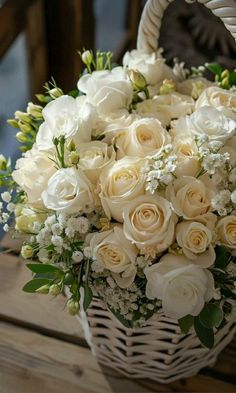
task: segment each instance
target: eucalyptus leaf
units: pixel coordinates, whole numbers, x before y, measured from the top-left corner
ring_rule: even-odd
[[[203,345],[210,349],[213,348],[214,344],[214,334],[213,329],[209,329],[204,326],[201,322],[200,318],[199,317],[195,317],[194,320],[194,325],[195,331],[199,339]]]
[[[216,304],[210,303],[208,304],[206,304],[199,316],[199,318],[202,324],[203,325],[207,328],[210,329],[215,327],[219,327],[223,320],[224,316],[223,312],[220,306]]]
[[[50,281],[52,280],[44,278],[46,279],[36,278],[38,279],[34,279],[25,284],[24,288],[23,286],[23,291],[31,293],[33,293],[38,289],[43,286],[48,284],[52,282]]]
[[[182,333],[187,334],[193,325],[194,319],[194,317],[190,315],[186,315],[186,316],[178,320],[179,325],[181,329]]]

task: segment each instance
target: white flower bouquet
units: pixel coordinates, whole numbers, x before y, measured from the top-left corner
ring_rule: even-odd
[[[189,70],[176,60],[172,68],[167,66],[160,50],[152,53],[139,49],[124,54],[123,66],[113,66],[111,53],[85,51],[80,55],[86,67],[75,90],[66,95],[53,82],[46,85],[46,94],[37,95],[40,105],[29,103],[26,113],[18,111],[9,123],[17,129],[16,137],[21,143],[22,156],[12,171],[10,161],[0,156],[0,182],[10,189],[2,193],[1,218],[5,230],[9,230],[8,219],[15,216],[15,231],[26,236],[21,253],[23,257],[35,261],[26,265],[34,274],[33,279],[24,286],[26,292],[48,293],[56,297],[66,286],[70,294],[67,303],[68,311],[75,316],[82,307],[86,312],[94,296],[98,298],[127,328],[141,327],[152,317],[161,313],[178,321],[181,329],[185,334],[193,327],[202,344],[211,349],[214,344],[214,335],[229,319],[234,307],[236,274],[235,252],[236,242],[236,71],[223,70],[219,64],[210,64]],[[215,81],[211,82],[204,77],[206,68],[215,74]]]

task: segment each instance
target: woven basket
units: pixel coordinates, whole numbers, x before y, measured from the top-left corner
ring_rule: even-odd
[[[236,331],[236,314],[232,314],[230,319],[227,323],[215,336],[215,347],[210,350],[202,346],[194,331],[186,335],[181,334],[177,321],[170,319],[161,314],[149,320],[144,327],[136,329],[129,329],[123,326],[110,311],[104,310],[99,300],[94,300],[87,314],[81,312],[78,318],[83,328],[87,342],[100,363],[116,369],[126,376],[133,378],[150,378],[161,383],[168,383],[181,378],[197,374],[201,368],[214,365],[218,355],[222,350],[232,339]],[[174,0],[148,0],[144,9],[141,19],[138,34],[137,47],[147,52],[152,52],[157,50],[162,17],[165,9]],[[197,0],[203,4],[222,20],[226,28],[231,32],[232,36],[236,39],[236,2],[232,0]],[[189,3],[193,0],[185,0]]]

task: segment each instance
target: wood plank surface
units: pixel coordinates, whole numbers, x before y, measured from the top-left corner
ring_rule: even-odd
[[[0,318],[9,319],[18,323],[27,325],[31,325],[40,330],[50,330],[58,334],[76,339],[80,341],[83,337],[82,331],[80,326],[76,319],[70,316],[64,308],[65,304],[65,298],[61,296],[53,298],[48,295],[23,293],[22,288],[24,284],[32,278],[31,273],[26,267],[24,263],[18,256],[4,254],[0,256]]]
[[[92,357],[89,349],[87,349],[33,332],[4,323],[0,323],[0,393],[40,393],[44,392],[57,393],[108,393],[112,392],[108,382],[102,372],[94,357]]]

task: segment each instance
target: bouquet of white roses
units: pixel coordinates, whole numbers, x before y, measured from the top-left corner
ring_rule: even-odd
[[[26,236],[21,252],[23,257],[35,261],[26,265],[35,276],[23,289],[28,292],[49,293],[54,296],[60,294],[66,285],[71,293],[66,305],[71,314],[76,314],[80,307],[88,308],[94,296],[99,298],[126,327],[140,326],[155,314],[161,313],[178,320],[181,328],[185,333],[193,326],[202,343],[210,348],[214,345],[214,332],[223,326],[231,312],[235,298],[236,265],[233,256],[236,249],[236,95],[235,91],[236,73],[223,70],[217,63],[189,70],[176,60],[173,68],[168,67],[160,52],[149,54],[135,50],[125,54],[122,67],[113,66],[111,53],[84,51],[81,56],[86,68],[75,90],[66,95],[54,82],[46,85],[46,94],[37,95],[40,105],[29,104],[25,113],[18,111],[9,123],[18,130],[16,136],[21,143],[22,156],[13,171],[10,162],[0,155],[0,183],[10,189],[2,193],[0,218],[5,230],[9,230],[8,220],[13,215],[15,219],[15,231]],[[203,76],[206,68],[216,74],[215,82],[210,82]]]

